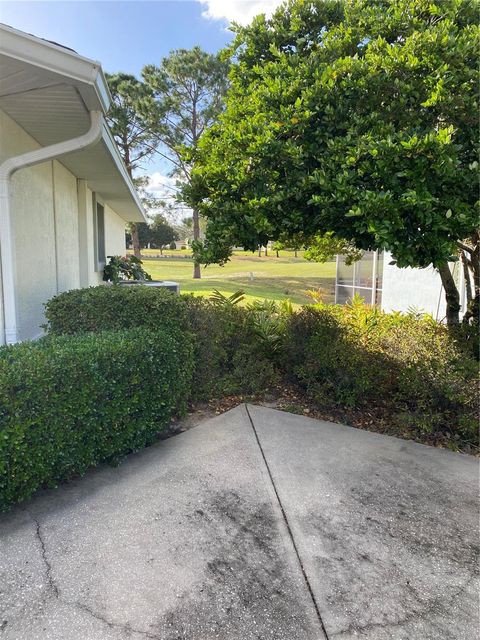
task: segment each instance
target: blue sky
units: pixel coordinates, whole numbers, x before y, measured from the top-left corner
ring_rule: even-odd
[[[73,48],[80,54],[100,61],[107,72],[124,71],[138,74],[146,63],[157,63],[174,48],[190,48],[197,44],[207,51],[214,52],[225,46],[233,36],[227,29],[227,20],[202,18],[204,7],[197,1],[170,0],[165,1],[131,2],[124,1],[78,2],[2,1],[0,5],[0,21],[13,27]]]

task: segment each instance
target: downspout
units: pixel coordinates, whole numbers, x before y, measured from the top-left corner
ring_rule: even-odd
[[[48,161],[70,152],[78,150],[95,144],[102,138],[103,114],[99,111],[90,111],[90,127],[88,131],[80,136],[10,158],[0,164],[0,255],[2,276],[4,327],[3,334],[0,338],[0,344],[14,344],[17,340],[17,324],[14,262],[11,213],[11,177],[18,170]]]

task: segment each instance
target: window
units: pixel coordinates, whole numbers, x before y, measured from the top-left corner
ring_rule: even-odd
[[[94,205],[94,219],[95,241],[95,255],[96,271],[102,271],[105,265],[106,261],[105,238],[105,214],[103,205],[95,200]]]
[[[355,294],[364,299],[367,304],[374,304],[381,305],[382,284],[383,270],[383,253],[378,253],[370,251],[364,253],[362,259],[349,266],[345,264],[345,257],[340,254],[337,258],[336,297],[336,304],[344,304],[351,300]]]

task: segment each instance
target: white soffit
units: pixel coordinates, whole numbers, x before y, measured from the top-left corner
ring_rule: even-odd
[[[0,24],[0,107],[43,147],[85,134],[90,126],[89,110],[107,110],[110,99],[105,79],[98,63],[79,56],[72,51],[4,26]],[[65,155],[58,159],[78,178],[87,180],[90,189],[97,191],[116,213],[127,221],[145,221],[142,205],[127,173],[109,130],[105,125],[102,140],[92,147]]]

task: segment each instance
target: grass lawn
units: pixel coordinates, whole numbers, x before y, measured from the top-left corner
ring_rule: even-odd
[[[158,250],[143,250],[142,254],[144,261],[144,269],[156,280],[173,280],[179,282],[181,292],[209,296],[214,288],[228,295],[240,289],[245,291],[247,300],[260,299],[270,299],[279,300],[289,298],[294,304],[302,304],[313,301],[304,293],[310,289],[321,289],[324,294],[324,302],[334,302],[335,262],[322,264],[305,261],[301,255],[297,258],[290,252],[281,252],[279,258],[274,255],[268,257],[242,252],[236,252],[225,266],[211,265],[202,269],[202,277],[199,281],[192,278],[193,264],[189,251],[164,251],[164,257],[158,257]]]

